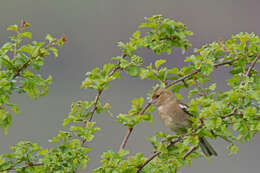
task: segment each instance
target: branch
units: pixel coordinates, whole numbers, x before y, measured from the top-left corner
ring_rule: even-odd
[[[238,60],[238,58],[234,58],[233,60],[228,61],[219,63],[215,63],[214,66],[216,68],[220,67],[219,66],[225,65],[229,64],[227,65],[231,65],[233,62]]]
[[[192,152],[198,148],[197,146],[192,146],[189,151],[185,153],[183,158],[186,159]]]
[[[146,160],[143,164],[139,166],[136,172],[137,173],[139,173],[144,167],[146,165],[152,160],[160,154],[161,152],[158,151],[156,152]]]
[[[206,98],[209,96],[207,94],[204,90],[203,92],[203,87],[202,89],[199,83],[198,83],[195,76],[194,75],[193,81],[194,79],[195,86],[197,87],[201,94],[202,95]]]
[[[125,148],[127,142],[130,136],[133,129],[134,128],[131,128],[129,127],[127,132],[126,133],[122,142],[120,146],[120,147],[119,151]]]
[[[17,69],[18,70],[14,72],[14,74],[13,79],[14,79],[18,76],[19,76],[21,71],[27,67],[31,61],[32,58],[29,58],[26,62]]]
[[[92,121],[93,116],[97,108],[97,104],[100,99],[100,97],[103,91],[103,89],[101,90],[99,90],[98,93],[95,98],[93,108],[92,110],[89,118],[88,121]],[[111,77],[116,71],[120,70],[119,64],[121,63],[118,63],[116,67],[112,69],[108,75],[108,77]],[[124,53],[123,57],[127,56],[125,54]]]
[[[233,116],[233,115],[238,113],[237,110],[236,108],[234,111],[220,118],[225,119],[229,117]]]
[[[250,77],[250,74],[256,63],[260,56],[256,56],[256,57],[251,63],[246,74],[246,76]]]
[[[41,166],[44,164],[42,163],[28,163],[27,165],[19,167],[15,167],[11,166],[11,167],[5,170],[1,170],[4,171],[9,171],[19,169],[23,169],[28,167]]]
[[[18,68],[14,73],[13,79],[14,79],[18,76],[19,76],[21,71],[26,68],[27,68],[28,65],[30,65],[31,61],[39,56],[41,56],[44,54],[39,50],[42,48],[39,48],[37,55],[33,56],[29,58],[28,59],[26,62],[19,67]],[[43,48],[43,49],[47,49],[52,46],[56,45],[58,42],[59,41],[54,41],[49,43],[44,47]],[[61,40],[65,42],[67,41],[64,35],[62,35]]]
[[[137,173],[138,173],[151,161],[156,157],[160,155],[159,154],[162,152],[158,151],[156,152],[147,159],[143,164],[139,166],[136,172]],[[180,137],[171,142],[170,143],[167,147],[168,148],[169,148],[179,141],[182,140],[181,135]]]
[[[172,82],[167,84],[166,87],[167,88],[175,84],[185,80],[186,79],[200,72],[198,71],[200,70],[196,70],[192,72]],[[229,65],[233,63],[235,61],[239,59],[233,59],[235,60],[225,61],[227,62],[215,63],[214,66],[215,68],[219,68],[217,67],[225,65],[229,64]]]
[[[88,120],[83,122],[84,127],[86,126],[87,122],[88,122],[92,121],[94,115],[97,109],[97,105],[99,100],[100,100],[101,95],[103,91],[103,89],[102,89],[100,90],[99,90],[95,98],[92,110],[91,111],[90,116]],[[108,77],[111,77],[113,74],[119,70],[120,70],[120,62],[118,62],[116,66],[116,67],[113,68],[108,75]],[[84,145],[86,141],[85,139],[81,139],[81,144]],[[121,56],[124,58],[128,55],[124,54]]]
[[[134,129],[129,127],[127,132],[126,133],[120,146],[120,149],[118,150],[124,149],[129,138],[133,130]],[[150,100],[142,109],[138,114],[139,116],[143,114],[144,114],[144,113],[148,107],[152,104]]]
[[[192,72],[176,80],[172,82],[167,84],[166,87],[167,88],[175,84],[185,80],[186,79],[200,72],[198,71],[200,70],[196,70]]]
[[[93,116],[97,108],[97,104],[100,99],[100,97],[102,93],[103,90],[99,90],[98,93],[95,98],[94,103],[92,110],[90,114],[90,116],[88,120],[88,121],[92,121]],[[85,123],[83,124],[86,124],[86,120]]]

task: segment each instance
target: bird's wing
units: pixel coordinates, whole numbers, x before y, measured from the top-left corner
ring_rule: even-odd
[[[179,103],[178,104],[181,109],[187,114],[193,117],[195,116],[191,114],[190,114],[187,109],[188,109],[188,105],[184,104],[184,103],[179,101]]]

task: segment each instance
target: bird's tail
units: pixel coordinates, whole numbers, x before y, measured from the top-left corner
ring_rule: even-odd
[[[214,149],[204,137],[200,137],[199,140],[199,145],[202,151],[207,157],[212,156],[212,155],[217,156],[217,153]]]

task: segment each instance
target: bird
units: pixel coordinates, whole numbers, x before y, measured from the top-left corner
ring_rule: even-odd
[[[161,121],[162,120],[166,127],[178,134],[182,134],[186,133],[188,128],[192,127],[192,123],[189,119],[189,117],[194,116],[187,111],[188,107],[187,105],[182,102],[178,99],[176,97],[173,92],[165,88],[159,87],[158,87],[153,91],[152,96],[151,103],[157,106],[157,109],[159,113],[160,117]],[[217,156],[217,153],[207,140],[203,137],[199,137],[199,146],[204,154],[208,157],[213,156]]]

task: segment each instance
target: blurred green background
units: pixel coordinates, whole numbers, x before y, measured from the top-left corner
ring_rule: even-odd
[[[14,116],[13,125],[9,130],[8,136],[4,136],[2,131],[0,135],[0,153],[9,153],[9,146],[15,144],[22,139],[40,143],[41,146],[50,147],[49,139],[56,135],[59,130],[63,129],[62,122],[70,110],[71,102],[85,99],[89,100],[93,99],[95,93],[80,88],[81,82],[84,78],[84,74],[97,66],[110,62],[111,57],[120,55],[120,51],[117,45],[118,41],[126,42],[130,36],[137,28],[144,18],[156,14],[161,14],[187,24],[188,28],[194,32],[194,36],[190,38],[194,48],[198,48],[205,44],[220,38],[227,39],[239,32],[254,32],[260,36],[259,10],[260,0],[137,0],[0,0],[0,44],[6,42],[10,33],[6,31],[7,25],[18,24],[22,19],[32,24],[33,39],[42,40],[47,33],[58,36],[63,33],[68,37],[68,42],[60,52],[60,57],[56,60],[50,57],[40,72],[44,77],[51,73],[54,79],[47,96],[34,101],[25,96],[19,95],[13,95],[12,100],[19,104],[21,112],[18,116]],[[220,139],[212,143],[220,155],[209,162],[203,159],[197,159],[189,166],[182,168],[179,172],[195,173],[206,172],[217,173],[221,172],[238,173],[259,173],[260,149],[259,151],[260,135],[256,135],[250,143],[239,144],[240,149],[239,154],[228,158],[228,152],[224,150],[228,143]],[[107,149],[117,150],[127,129],[116,122],[116,118],[111,118],[108,114],[95,115],[94,119],[101,130],[91,144],[93,150],[90,154],[92,160],[85,172],[90,172],[99,165],[100,154]],[[111,102],[112,110],[115,114],[127,112],[130,106],[130,100],[136,97],[144,96],[147,91],[151,89],[152,81],[141,81],[124,76],[122,80],[112,82],[110,89],[104,93],[102,99],[106,102]],[[153,125],[145,124],[140,124],[134,130],[127,147],[132,153],[143,152],[148,156],[152,147],[145,137],[154,135],[157,130],[168,131],[163,125],[156,113]],[[184,66],[183,59],[192,52],[192,48],[183,56],[179,50],[172,55],[166,55],[156,56],[148,51],[140,51],[139,54],[145,57],[145,63],[159,58],[166,58],[168,67],[175,66],[180,67]],[[219,68],[213,76],[219,90],[226,88],[224,79],[229,76],[224,76],[225,72],[224,68]],[[258,64],[258,72],[260,68]]]

